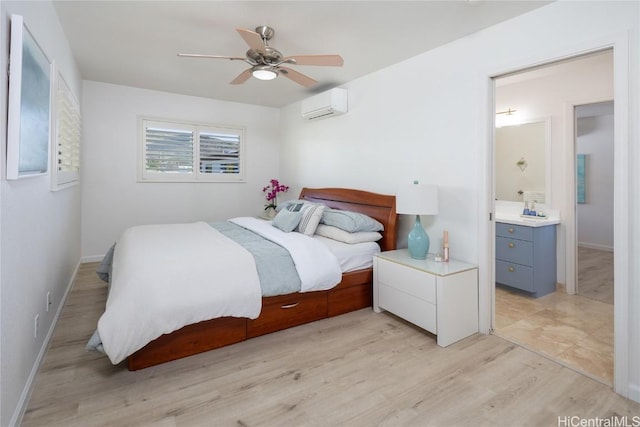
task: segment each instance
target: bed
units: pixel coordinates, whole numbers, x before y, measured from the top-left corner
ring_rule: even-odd
[[[137,370],[240,342],[255,337],[322,319],[339,315],[372,306],[372,267],[367,267],[346,272],[337,277],[338,284],[328,289],[261,297],[261,306],[258,311],[259,315],[246,317],[228,316],[219,317],[190,324],[172,332],[161,335],[127,357],[128,370]],[[378,194],[354,189],[326,188],[317,189],[303,188],[298,199],[313,203],[322,204],[329,208],[360,213],[375,219],[383,225],[382,238],[377,242],[381,250],[395,249],[397,235],[396,224],[395,196]]]

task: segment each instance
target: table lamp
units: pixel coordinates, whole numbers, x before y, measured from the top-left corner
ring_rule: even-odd
[[[419,184],[416,180],[413,184],[399,185],[396,196],[396,209],[398,214],[416,215],[415,223],[408,235],[408,249],[411,257],[415,259],[426,259],[429,249],[430,241],[428,236],[421,224],[420,215],[434,215],[438,213],[438,195],[437,186]]]

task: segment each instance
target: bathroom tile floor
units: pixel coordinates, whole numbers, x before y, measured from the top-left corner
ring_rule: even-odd
[[[609,385],[613,383],[613,305],[578,295],[568,295],[563,290],[538,298],[533,298],[518,292],[496,286],[496,313],[495,334],[555,360],[562,364]]]
[[[606,251],[583,247],[578,247],[578,293],[583,296],[611,304],[614,302],[614,253]]]

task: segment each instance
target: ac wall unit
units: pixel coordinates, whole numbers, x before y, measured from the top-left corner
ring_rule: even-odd
[[[302,107],[301,111],[303,119],[314,120],[326,118],[346,113],[348,110],[348,104],[347,89],[335,88],[328,91],[311,97],[302,101]]]

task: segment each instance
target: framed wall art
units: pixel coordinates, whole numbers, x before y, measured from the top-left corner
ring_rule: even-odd
[[[586,204],[586,154],[577,154],[576,165],[576,170],[577,188],[576,199],[578,204]]]
[[[9,97],[7,135],[7,163],[6,172],[8,181],[24,177],[41,175],[48,173],[51,106],[51,63],[25,24],[22,16],[13,14],[11,18]]]

